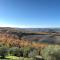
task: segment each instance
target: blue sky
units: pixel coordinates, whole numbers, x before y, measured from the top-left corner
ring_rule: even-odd
[[[28,27],[32,28],[35,27],[33,28],[38,28],[42,27],[40,28],[51,27],[60,27],[60,0],[0,0],[0,26],[9,27],[13,27],[28,28]]]

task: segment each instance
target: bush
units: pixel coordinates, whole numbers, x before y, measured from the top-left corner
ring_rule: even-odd
[[[10,54],[14,56],[17,56],[19,52],[17,51],[19,51],[17,47],[13,47],[11,48],[10,49]]]
[[[11,55],[21,57],[19,56],[24,57],[33,57],[37,54],[37,50],[33,48],[29,47],[23,47],[19,48],[17,47],[13,47],[11,48],[10,49],[10,53]]]
[[[32,47],[24,47],[23,50],[23,57],[31,57],[29,58],[34,57],[39,54],[38,53],[37,49],[36,49]]]
[[[58,45],[53,46],[55,45],[49,45],[49,46],[45,48],[41,51],[42,55],[45,60],[60,60],[60,46]]]
[[[29,54],[30,48],[28,47],[23,47],[19,48],[17,47],[14,47],[10,48],[10,54],[14,56],[19,56],[24,57],[28,57],[28,52]]]
[[[30,47],[24,47],[23,50],[23,55],[24,57],[28,57],[29,51],[30,51]]]
[[[33,50],[29,52],[29,57],[33,57],[34,58],[37,54],[38,56],[38,53],[36,49],[33,49]]]
[[[6,55],[8,55],[8,49],[5,47],[0,47],[0,54],[1,58],[5,58]]]

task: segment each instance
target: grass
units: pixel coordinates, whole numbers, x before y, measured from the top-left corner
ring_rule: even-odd
[[[14,60],[19,60],[19,57],[13,56],[6,56],[7,59]]]
[[[7,56],[5,57],[9,60],[33,60],[33,58],[27,58],[21,57],[11,56]]]
[[[24,60],[35,60],[32,58],[24,58]]]

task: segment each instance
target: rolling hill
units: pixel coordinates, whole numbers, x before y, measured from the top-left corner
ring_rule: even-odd
[[[40,44],[60,44],[60,29],[58,28],[59,29],[55,28],[54,29],[50,28],[16,28],[4,27],[0,27],[0,45],[3,44],[3,45],[14,46],[18,46],[18,47],[26,45],[26,46],[30,44],[30,45],[34,43],[39,45]],[[25,44],[24,45],[24,43],[25,43]]]

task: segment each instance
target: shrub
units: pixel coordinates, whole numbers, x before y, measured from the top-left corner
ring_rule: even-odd
[[[29,57],[33,57],[33,58],[37,55],[37,51],[35,50],[31,51],[30,50]]]
[[[0,47],[0,54],[1,58],[5,58],[6,55],[8,55],[8,49],[5,47]]]
[[[23,55],[24,57],[28,57],[29,51],[30,51],[30,47],[24,47],[23,50]]]
[[[23,56],[23,54],[22,49],[21,49],[17,47],[13,47],[11,48],[10,49],[10,54],[14,56]]]
[[[60,60],[60,46],[58,45],[53,46],[55,45],[49,45],[49,46],[45,48],[41,51],[42,55],[45,60]]]

